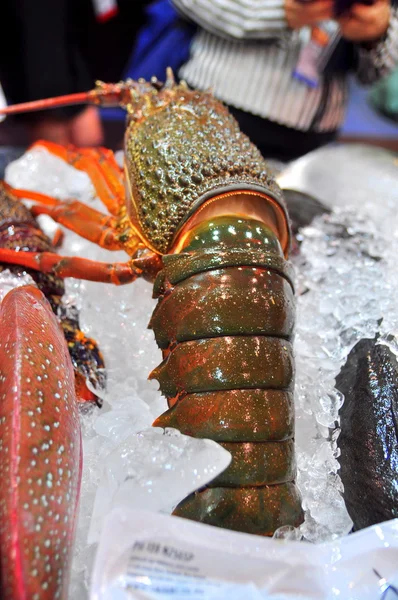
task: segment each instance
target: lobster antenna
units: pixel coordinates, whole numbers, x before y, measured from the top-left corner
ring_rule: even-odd
[[[7,115],[44,110],[79,104],[91,104],[108,107],[126,106],[130,99],[130,93],[128,85],[123,82],[116,84],[106,84],[97,80],[95,89],[87,92],[76,93],[57,97],[23,103],[0,108],[0,115]]]

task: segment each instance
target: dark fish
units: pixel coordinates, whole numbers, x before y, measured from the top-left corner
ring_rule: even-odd
[[[323,204],[311,195],[290,189],[283,189],[283,193],[286,203],[291,222],[293,234],[297,234],[299,229],[308,225],[312,222],[314,218],[323,214],[331,214],[331,209]]]
[[[340,473],[344,488],[344,497],[348,511],[357,530],[398,517],[398,364],[396,358],[386,345],[378,345],[377,338],[360,340],[350,353],[345,364],[336,379],[336,386],[346,397],[340,412],[341,424],[341,433],[338,439],[341,455],[339,460],[341,467]]]

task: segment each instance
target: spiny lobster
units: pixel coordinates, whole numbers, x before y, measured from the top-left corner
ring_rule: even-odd
[[[37,143],[90,175],[98,195],[112,215],[102,214],[75,200],[67,202],[24,190],[13,190],[16,195],[35,200],[34,214],[45,214],[89,240],[109,250],[125,250],[131,258],[126,263],[101,263],[78,257],[61,257],[50,252],[20,252],[1,248],[0,261],[15,263],[60,277],[73,277],[117,284],[127,284],[142,276],[154,282],[154,297],[159,299],[150,323],[165,360],[149,375],[159,381],[161,392],[167,397],[170,409],[156,420],[155,426],[174,427],[191,436],[212,438],[232,452],[232,465],[210,485],[181,502],[173,514],[218,526],[269,536],[281,525],[300,525],[303,515],[298,491],[295,484],[293,385],[294,367],[292,344],[295,306],[291,266],[287,260],[290,242],[289,220],[281,193],[260,153],[238,127],[231,115],[211,94],[188,89],[183,82],[176,84],[170,71],[165,83],[127,80],[118,84],[98,84],[94,91],[11,107],[0,112],[9,113],[79,103],[124,107],[128,112],[124,170],[119,168],[111,150],[65,148],[46,142]]]
[[[16,265],[6,265],[0,263],[0,272],[7,268],[14,273],[21,273],[25,271],[32,277],[40,291],[44,294],[58,318],[64,333],[75,372],[75,384],[77,395],[81,401],[94,401],[101,406],[101,400],[87,386],[85,382],[89,381],[94,389],[100,390],[104,388],[105,382],[105,372],[103,358],[95,341],[85,336],[80,328],[77,308],[73,306],[66,307],[62,301],[65,291],[63,279],[50,273],[45,273],[32,269],[26,269]],[[6,183],[0,181],[0,248],[17,251],[40,252],[55,252],[55,246],[58,242],[59,230],[56,235],[53,244],[40,228],[34,216],[34,206],[32,212],[21,203]]]

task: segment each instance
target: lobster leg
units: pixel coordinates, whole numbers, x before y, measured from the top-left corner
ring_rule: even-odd
[[[143,271],[134,265],[135,261],[130,261],[126,263],[104,263],[78,257],[64,257],[54,253],[48,252],[26,252],[10,250],[5,248],[0,248],[0,262],[22,265],[28,268],[47,273],[51,272],[55,275],[62,278],[70,277],[75,278],[106,283],[112,283],[118,285],[129,283],[135,280]]]
[[[60,158],[77,169],[84,171],[88,174],[94,186],[98,196],[112,215],[118,215],[124,206],[125,193],[123,181],[123,173],[115,160],[113,152],[105,148],[76,148],[72,146],[66,147],[50,142],[40,140],[31,146],[31,148],[44,147],[46,150]]]
[[[58,248],[62,245],[64,237],[64,233],[62,229],[61,228],[57,228],[53,236],[52,241],[52,245],[54,248]]]
[[[63,225],[67,228],[73,231],[82,237],[100,246],[109,250],[118,250],[122,249],[123,245],[118,239],[118,235],[116,231],[117,220],[113,217],[102,213],[92,208],[81,202],[75,200],[65,201],[60,201],[50,196],[29,190],[19,189],[15,189],[6,184],[4,185],[7,191],[17,197],[32,200],[39,203],[32,206],[31,211],[34,216],[41,214],[47,214],[55,221]]]
[[[104,215],[77,201],[59,203],[57,206],[49,207],[40,205],[36,205],[31,208],[31,212],[35,216],[42,214],[47,214],[55,221],[63,225],[67,228],[73,231],[82,237],[108,250],[114,251],[121,250],[123,246],[118,239],[118,234],[115,229],[115,222],[114,218]]]
[[[49,304],[41,292],[32,286],[24,286],[10,291],[2,302],[0,313],[0,581],[1,598],[5,600],[66,599],[74,536],[81,475],[81,440],[79,419],[74,387],[74,373],[63,333]]]

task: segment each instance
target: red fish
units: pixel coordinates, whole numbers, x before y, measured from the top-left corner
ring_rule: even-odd
[[[63,333],[48,302],[40,291],[32,286],[24,286],[10,291],[2,302],[0,313],[0,597],[14,600],[49,600],[66,598],[75,530],[81,475],[81,435],[77,403],[74,386],[74,372]]]

